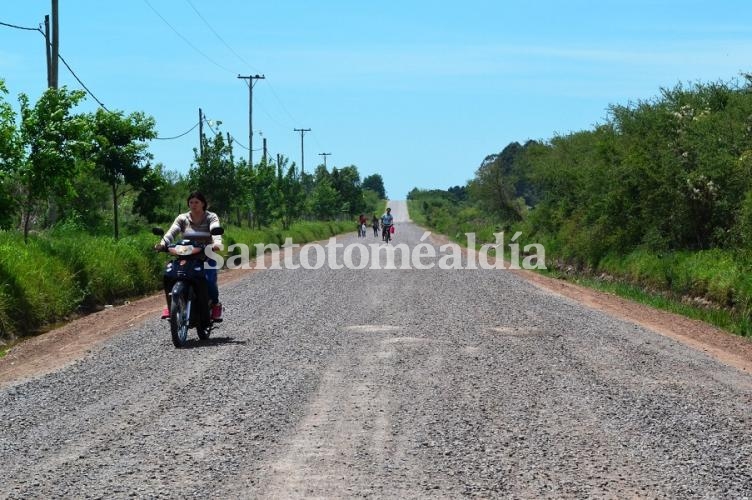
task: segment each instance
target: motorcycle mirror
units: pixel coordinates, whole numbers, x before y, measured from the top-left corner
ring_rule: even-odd
[[[210,232],[213,235],[221,235],[224,233],[224,229],[221,227],[214,227],[216,228],[212,228]]]
[[[158,227],[153,227],[151,231],[153,235],[162,236],[164,235],[164,231],[162,228]]]

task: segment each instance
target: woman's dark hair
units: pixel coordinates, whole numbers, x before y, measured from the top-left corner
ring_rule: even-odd
[[[187,202],[190,202],[191,199],[197,199],[203,203],[203,208],[206,212],[208,205],[207,201],[205,197],[202,193],[198,191],[195,191],[190,193],[187,199]]]

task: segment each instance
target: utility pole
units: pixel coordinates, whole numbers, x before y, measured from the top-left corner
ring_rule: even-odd
[[[58,0],[51,0],[52,26],[52,38],[50,60],[51,77],[50,80],[50,87],[54,88],[58,88],[59,46],[59,20],[58,16],[59,12],[58,7]]]
[[[324,162],[324,166],[326,170],[326,168],[327,161],[326,160],[327,156],[331,155],[331,153],[330,153],[319,153],[320,156],[323,156]]]
[[[267,162],[267,140],[265,136],[263,139],[263,160],[266,165]]]
[[[45,19],[44,23],[45,29],[45,50],[47,69],[47,73],[48,87],[52,89],[52,80],[51,51],[50,17],[49,15],[45,15]]]
[[[265,79],[265,75],[254,75],[244,76],[238,75],[238,79],[248,80],[247,84],[249,89],[249,165],[252,169],[253,165],[253,137],[252,114],[252,104],[253,100],[252,95],[253,86],[255,85],[254,80]]]
[[[47,68],[48,88],[58,88],[58,68],[59,40],[58,25],[59,27],[58,14],[58,0],[52,0],[52,28],[50,25],[50,15],[45,15],[44,25],[45,29],[44,35],[45,37],[45,49]]]
[[[305,132],[311,131],[311,129],[310,128],[304,129],[303,128],[299,129],[295,128],[294,131],[299,131],[301,135],[301,178],[304,171],[304,148],[303,146],[304,142],[303,138]]]
[[[204,143],[203,124],[204,122],[202,110],[203,109],[199,108],[199,158],[202,159],[204,152]]]

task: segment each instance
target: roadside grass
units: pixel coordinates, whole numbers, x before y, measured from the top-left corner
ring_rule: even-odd
[[[683,299],[667,292],[653,291],[647,290],[641,286],[625,282],[612,282],[597,278],[580,276],[571,276],[555,271],[547,271],[542,274],[572,282],[585,287],[613,294],[632,301],[708,323],[735,334],[742,336],[749,336],[752,332],[752,323],[746,318],[731,310],[722,308],[716,305],[696,306],[686,302],[687,298]]]
[[[638,249],[624,255],[605,255],[592,267],[567,263],[567,246],[553,238],[535,241],[536,235],[523,234],[517,242],[521,248],[530,243],[541,243],[545,248],[548,271],[538,271],[545,275],[567,280],[657,308],[709,323],[735,334],[747,337],[752,336],[752,253],[717,249],[691,252],[687,251],[661,253]],[[417,223],[445,235],[467,247],[466,232],[476,232],[476,250],[482,243],[494,241],[493,233],[500,231],[483,219],[478,213],[465,209],[449,218],[441,209],[428,218],[423,212],[421,203],[408,201],[411,218]],[[514,233],[514,227],[505,233]]]
[[[157,239],[148,230],[116,240],[112,237],[94,236],[64,228],[32,235],[25,244],[22,235],[14,231],[0,231],[0,341],[36,334],[52,324],[67,320],[76,315],[98,310],[108,304],[114,304],[160,290],[165,255],[152,251]],[[272,227],[259,230],[226,226],[225,248],[235,243],[247,244],[254,258],[256,254],[256,243],[283,245],[288,236],[298,245],[355,230],[355,221],[296,222],[287,230]]]

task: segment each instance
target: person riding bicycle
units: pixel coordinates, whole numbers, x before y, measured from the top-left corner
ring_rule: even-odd
[[[187,201],[190,211],[185,213],[178,215],[172,225],[159,242],[155,246],[155,250],[162,251],[175,240],[176,236],[189,230],[209,235],[212,228],[220,227],[219,217],[214,213],[207,210],[207,201],[203,194],[197,190],[189,194]],[[207,292],[212,305],[211,310],[211,319],[215,321],[222,321],[222,305],[219,301],[219,292],[217,282],[217,275],[216,262],[212,259],[206,259],[209,266],[205,268],[205,278],[207,282]],[[212,244],[213,251],[221,250],[222,245],[222,235],[216,235],[208,237],[194,239],[200,243]],[[163,310],[162,319],[168,318],[170,313],[167,307]]]
[[[393,225],[393,217],[391,213],[391,208],[387,208],[385,213],[381,216],[382,236],[382,240],[386,240],[386,236],[388,232],[390,232]]]

